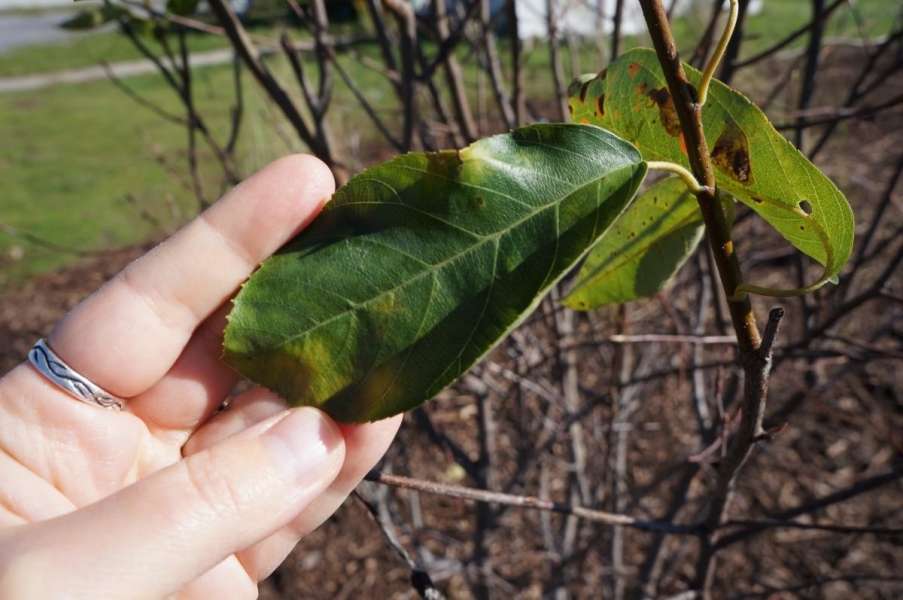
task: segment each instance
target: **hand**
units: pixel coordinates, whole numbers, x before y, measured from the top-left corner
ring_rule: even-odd
[[[123,401],[123,411],[106,410],[74,399],[26,362],[0,381],[0,598],[24,599],[83,598],[257,598],[257,583],[274,570],[299,540],[329,517],[386,450],[401,421],[397,418],[361,426],[338,425],[314,408],[288,409],[282,400],[261,388],[237,396],[223,412],[215,413],[240,377],[219,361],[229,299],[257,265],[312,221],[334,188],[331,173],[314,157],[294,156],[277,161],[244,182],[173,237],[130,266],[64,318],[47,338],[50,348],[80,374]]]

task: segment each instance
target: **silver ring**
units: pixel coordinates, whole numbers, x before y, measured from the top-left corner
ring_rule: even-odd
[[[40,339],[28,353],[29,360],[41,374],[74,397],[89,404],[112,410],[121,410],[123,404],[112,395],[75,371],[50,349],[45,339]]]

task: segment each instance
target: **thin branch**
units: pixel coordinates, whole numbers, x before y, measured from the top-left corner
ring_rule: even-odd
[[[732,596],[729,600],[752,600],[757,598],[766,600],[781,597],[787,597],[787,593],[799,592],[812,588],[816,588],[839,582],[848,583],[855,591],[865,590],[864,585],[868,583],[878,583],[903,584],[903,577],[897,576],[890,576],[868,575],[860,573],[851,574],[812,580],[781,588],[766,585],[767,590],[760,592],[753,592]],[[817,594],[813,595],[800,596],[794,594],[788,597],[823,597]]]
[[[449,30],[446,24],[444,36],[441,30],[437,30],[437,34],[441,37],[441,42],[436,55],[428,65],[424,68],[421,76],[423,80],[427,80],[433,77],[435,72],[453,53],[465,39],[465,30],[471,20],[474,20],[479,13],[480,8],[480,2],[476,1],[470,4],[464,17],[459,20],[457,25],[454,30]]]
[[[746,59],[732,63],[732,68],[734,71],[765,59],[775,54],[795,41],[810,31],[822,25],[834,11],[842,5],[848,4],[849,0],[836,0],[832,4],[823,10],[820,14],[817,20],[810,20],[806,25],[790,34],[780,42],[756,55]]]
[[[186,83],[185,78],[190,76],[182,73],[179,61],[176,61],[164,40],[161,44],[169,56],[172,67],[167,67],[147,46],[135,32],[128,21],[120,20],[119,25],[120,29],[129,39],[136,49],[155,66],[160,74],[182,101],[189,113],[189,119],[182,122],[186,125],[191,126],[190,118],[194,117],[194,125],[202,134],[222,165],[227,179],[230,183],[235,184],[240,180],[235,170],[231,153],[224,150],[213,137],[203,120],[193,109],[190,94],[186,96],[185,86],[190,84],[190,80]],[[182,60],[182,65],[187,65],[187,54]],[[173,73],[178,73],[181,82],[174,77]]]
[[[745,35],[745,22],[750,4],[750,0],[739,0],[738,13],[733,35],[730,39],[723,58],[719,78],[723,83],[730,84],[736,71],[735,63],[738,57]]]
[[[380,132],[393,147],[399,152],[403,152],[404,148],[403,143],[395,137],[377,113],[371,104],[358,87],[353,79],[341,65],[339,61],[336,61],[333,66],[366,113]]]
[[[241,78],[241,63],[237,54],[235,54],[232,61],[233,71],[233,83],[235,92],[235,105],[230,109],[231,117],[231,124],[230,131],[224,151],[229,155],[233,157],[239,135],[244,113],[244,103],[243,86]]]
[[[471,112],[461,68],[454,53],[449,51],[445,56],[444,61],[447,86],[452,98],[457,124],[466,144],[470,144],[478,138],[477,128]],[[447,20],[445,0],[432,0],[432,6],[436,22],[436,32],[439,43],[443,45],[450,39],[450,34]],[[472,4],[471,10],[475,10],[476,3]]]
[[[177,69],[182,80],[181,94],[188,116],[188,139],[187,158],[194,191],[201,212],[211,204],[207,198],[198,162],[197,139],[197,132],[199,128],[200,119],[195,110],[192,86],[192,76],[189,57],[184,28],[177,27],[180,56],[180,65]]]
[[[140,105],[146,108],[165,120],[183,126],[187,125],[187,121],[182,117],[173,114],[167,111],[158,105],[146,99],[140,95],[119,78],[111,68],[107,61],[103,60],[99,63],[109,80],[127,96]]]
[[[492,31],[491,6],[490,0],[474,0],[481,5],[481,21],[482,49],[485,54],[485,67],[490,77],[496,101],[506,127],[510,129],[515,126],[515,115],[511,100],[504,88],[500,62],[494,35]]]
[[[772,515],[770,519],[750,526],[738,532],[723,535],[716,545],[716,549],[721,549],[753,536],[771,527],[776,526],[773,522],[786,522],[825,507],[840,503],[898,480],[903,479],[903,470],[896,469],[858,482],[844,489]]]
[[[798,119],[803,118],[805,122],[783,123],[776,124],[775,128],[781,131],[793,129],[806,128],[825,125],[834,125],[846,120],[857,118],[867,118],[886,110],[903,104],[903,94],[899,94],[883,102],[873,105],[854,107],[821,108],[795,112]],[[815,119],[809,119],[808,115],[820,115],[825,115]]]
[[[852,86],[843,106],[851,107],[857,102],[879,89],[884,89],[886,80],[903,66],[903,62],[900,57],[896,57],[888,66],[874,76],[869,86],[864,85],[866,81],[880,63],[881,59],[897,44],[898,53],[903,47],[900,43],[903,38],[903,26],[901,26],[883,42],[877,50],[869,58],[856,81]],[[838,121],[829,123],[809,154],[809,159],[814,160],[816,156],[825,146],[839,123]]]
[[[514,114],[514,127],[520,127],[526,122],[526,101],[523,78],[524,69],[523,48],[523,42],[520,37],[518,20],[515,0],[507,0],[507,13],[510,30],[511,58],[512,107]]]
[[[352,493],[366,508],[368,513],[379,528],[386,540],[396,553],[405,563],[411,571],[411,583],[420,596],[426,600],[444,600],[444,596],[435,586],[426,570],[421,567],[407,551],[394,534],[391,527],[384,521],[384,513],[371,502],[364,498],[360,492],[356,490]]]
[[[230,4],[224,0],[209,0],[209,5],[225,30],[231,42],[253,75],[289,121],[298,135],[314,154],[328,165],[339,183],[343,183],[348,178],[345,168],[333,154],[328,142],[314,136],[310,128],[290,97],[268,70],[254,45],[241,24]]]
[[[771,519],[761,519],[759,520],[730,520],[722,524],[721,528],[734,527],[740,527],[755,528],[759,530],[770,528],[780,528],[823,531],[835,533],[854,534],[867,534],[897,536],[903,534],[903,528],[897,527],[861,526],[825,523],[809,523],[791,520]]]
[[[864,263],[872,241],[887,209],[892,204],[896,187],[903,178],[903,152],[900,152],[893,172],[886,185],[879,204],[874,213],[869,220],[871,224],[868,230],[859,242],[860,247],[855,259],[852,264],[861,267]],[[845,291],[849,291],[856,276],[860,272],[859,268],[854,268],[844,283]]]
[[[58,244],[31,233],[24,231],[0,221],[0,232],[4,233],[10,236],[20,238],[32,244],[52,251],[81,257],[92,256],[96,256],[101,251],[88,251]]]
[[[400,32],[401,68],[400,92],[404,116],[403,123],[402,146],[405,151],[413,150],[415,127],[418,121],[416,98],[416,89],[417,79],[414,66],[416,47],[417,34],[415,13],[411,5],[400,0],[384,0],[383,5],[391,11],[395,17]]]
[[[790,357],[794,351],[807,348],[813,340],[817,339],[852,311],[865,303],[882,297],[885,292],[885,288],[891,276],[896,273],[903,260],[903,243],[901,243],[894,254],[885,261],[885,269],[873,279],[872,285],[855,296],[847,300],[819,324],[811,329],[805,338],[786,347],[778,359],[782,360]]]
[[[677,535],[701,535],[701,529],[696,525],[683,525],[664,522],[642,520],[631,517],[564,503],[542,500],[536,497],[508,494],[432,482],[374,471],[365,476],[365,480],[392,486],[415,490],[425,493],[482,502],[554,512],[567,515],[571,515],[595,522],[608,525],[620,525],[644,531],[654,531]]]
[[[811,20],[817,24],[810,29],[809,39],[806,50],[806,60],[801,80],[799,100],[797,105],[798,115],[796,122],[794,141],[797,148],[803,151],[804,133],[806,122],[805,110],[809,107],[815,92],[816,80],[816,75],[819,67],[824,26],[823,14],[825,8],[824,4],[825,0],[811,0],[813,13]]]
[[[366,4],[373,27],[376,33],[385,66],[390,72],[398,73],[397,61],[395,57],[394,50],[398,45],[397,41],[391,38],[391,31],[387,26],[383,17],[382,3],[377,0],[367,0]],[[396,86],[397,93],[400,93],[400,88],[401,80],[392,81]]]
[[[692,54],[687,62],[697,68],[701,68],[710,52],[717,26],[720,20],[723,9],[724,0],[712,0],[711,15],[705,28]],[[669,9],[667,16],[669,20],[672,16],[672,10]],[[675,3],[670,7],[673,9]]]
[[[711,497],[706,526],[713,534],[704,538],[697,564],[696,587],[703,590],[704,597],[709,597],[715,569],[715,554],[717,550],[718,535],[716,530],[723,520],[732,498],[737,476],[758,441],[768,438],[769,434],[761,428],[766,404],[769,375],[772,363],[773,349],[784,313],[783,309],[776,308],[771,311],[759,348],[742,358],[744,374],[744,382],[740,425],[726,447],[726,453],[719,464],[716,485]]]
[[[558,25],[558,21],[555,11],[555,0],[546,0],[546,21],[550,60],[558,111],[557,119],[562,122],[568,121],[568,93],[560,51]]]
[[[624,0],[616,0],[615,8],[613,18],[613,29],[610,36],[611,44],[610,50],[611,54],[610,58],[613,60],[620,55],[622,39],[622,28],[624,17]]]

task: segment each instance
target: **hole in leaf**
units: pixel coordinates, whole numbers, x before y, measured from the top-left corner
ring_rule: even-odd
[[[812,207],[809,201],[804,199],[800,201],[798,205],[800,209],[809,217],[812,213]]]

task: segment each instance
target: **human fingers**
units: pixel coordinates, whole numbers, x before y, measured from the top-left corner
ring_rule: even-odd
[[[130,398],[150,388],[173,366],[197,326],[226,301],[257,266],[314,218],[335,187],[332,175],[322,162],[313,157],[297,155],[277,160],[243,182],[174,236],[125,269],[108,284],[72,311],[51,333],[49,341],[54,350],[77,371],[116,396]]]
[[[372,469],[385,453],[395,435],[402,420],[401,415],[394,418],[364,425],[340,425],[345,440],[346,458],[339,474],[327,490],[303,510],[290,524],[254,546],[239,553],[238,557],[252,581],[260,581],[270,574],[285,558],[300,539],[322,524],[342,503],[368,472]],[[285,402],[269,391],[258,388],[242,395],[232,402],[227,410],[214,416],[191,438],[184,448],[185,455],[190,455],[269,417],[283,408]]]
[[[226,409],[210,418],[201,428],[196,431],[182,447],[183,456],[190,456],[242,431],[287,409],[287,403],[273,392],[260,387],[256,387],[239,395],[231,401]]]
[[[0,598],[157,598],[171,595],[234,554],[281,529],[328,488],[344,464],[345,446],[342,433],[329,418],[313,408],[302,408],[278,414],[150,476],[94,504],[54,519],[9,530],[0,535]]]
[[[128,400],[128,410],[140,418],[157,438],[180,447],[188,440],[199,424],[205,422],[234,388],[240,379],[240,375],[220,360],[227,313],[231,307],[228,302],[197,328],[181,354],[167,374],[146,391]],[[280,410],[287,408],[284,402]]]
[[[326,491],[312,502],[289,524],[254,546],[240,552],[236,555],[253,581],[261,581],[271,574],[285,559],[299,541],[323,523],[338,509],[364,477],[382,458],[396,434],[403,418],[399,415],[382,421],[360,425],[340,425],[346,444],[346,457],[340,472]]]

